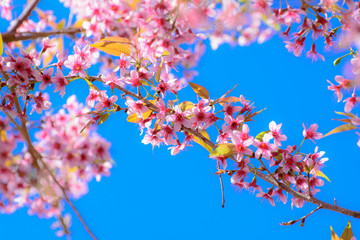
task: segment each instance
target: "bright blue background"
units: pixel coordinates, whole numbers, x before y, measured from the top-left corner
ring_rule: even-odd
[[[348,220],[352,220],[354,234],[360,238],[360,221],[328,210],[320,210],[305,221],[305,226],[301,228],[299,224],[291,226],[280,226],[279,223],[300,218],[317,207],[308,203],[302,209],[290,208],[290,197],[286,206],[279,202],[274,207],[246,191],[238,191],[229,183],[229,177],[224,177],[225,196],[226,200],[225,209],[221,208],[221,190],[214,160],[207,158],[208,152],[198,145],[190,148],[176,156],[171,156],[166,147],[156,148],[141,143],[142,137],[136,125],[126,122],[126,117],[123,112],[110,117],[107,122],[99,127],[99,133],[112,143],[111,154],[117,165],[111,170],[111,177],[104,177],[100,183],[94,181],[90,183],[88,194],[74,202],[85,220],[99,239],[277,239],[281,240],[294,239],[330,239],[330,224],[340,236]],[[343,63],[336,67],[331,64],[340,53],[325,54],[326,62],[317,62],[313,64],[303,56],[298,58],[287,52],[281,39],[276,37],[261,45],[254,44],[249,47],[236,47],[222,46],[215,52],[208,47],[196,70],[201,74],[193,80],[209,89],[211,98],[217,98],[235,85],[239,84],[232,94],[236,96],[243,95],[254,102],[257,109],[268,108],[262,114],[256,117],[256,122],[250,123],[250,133],[255,134],[268,128],[268,123],[273,120],[277,123],[283,123],[283,131],[288,137],[288,144],[299,144],[302,139],[302,122],[308,126],[315,122],[319,124],[319,131],[325,133],[341,124],[330,119],[339,117],[333,111],[343,111],[343,104],[339,104],[331,92],[327,90],[327,79],[332,81],[335,75],[342,73]],[[338,205],[359,211],[359,187],[358,183],[359,149],[356,145],[357,135],[352,131],[328,137],[318,141],[318,145],[330,159],[323,170],[330,179],[316,196],[322,200],[332,203],[336,197]],[[0,215],[0,239],[58,239],[49,227],[54,220],[43,220],[35,216],[27,216],[27,209],[22,209],[10,215]],[[67,89],[63,100],[57,94],[51,95],[54,107],[61,106],[67,97],[76,93],[83,102],[89,90],[84,82],[74,82]],[[66,204],[66,211],[73,215],[72,236],[74,240],[90,238],[70,208]],[[58,1],[40,1],[40,9],[55,9],[58,16],[67,12]],[[182,100],[195,99],[194,93],[188,87],[180,96]],[[310,152],[315,148],[315,144],[307,141],[302,150]],[[1,31],[5,31],[8,23],[1,20]]]

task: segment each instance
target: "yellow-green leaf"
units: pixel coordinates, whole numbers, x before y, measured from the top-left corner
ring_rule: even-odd
[[[3,51],[3,42],[1,32],[0,34],[0,55],[2,55]]]
[[[201,85],[189,82],[189,84],[193,90],[194,90],[196,94],[200,96],[200,97],[205,99],[209,99],[209,94],[207,90],[202,86]]]
[[[194,141],[205,148],[205,149],[211,153],[213,153],[213,149],[201,139],[196,136],[194,136]],[[210,138],[207,132],[205,131],[207,130],[203,130],[202,132],[201,130],[201,133],[206,139],[210,140]]]
[[[105,113],[103,114],[102,114],[99,120],[98,125],[99,125],[103,123],[107,120],[110,115],[110,113]]]
[[[322,171],[318,170],[317,172],[316,170],[316,174],[317,176],[325,178],[327,181],[332,182],[330,180]]]
[[[57,24],[56,28],[59,29],[63,29],[65,25],[65,21],[66,23],[65,19],[63,19],[58,23]]]
[[[337,127],[329,132],[322,137],[330,136],[329,135],[341,132],[348,131],[350,130],[357,129],[357,126],[354,125],[350,123],[349,124],[345,124],[338,127]]]
[[[127,119],[128,123],[129,122],[137,123],[139,119],[136,113],[129,115]],[[152,112],[150,109],[148,110],[147,111],[143,113],[143,119],[145,119],[149,118],[152,113]]]
[[[262,142],[263,140],[264,135],[269,132],[270,132],[269,129],[268,131],[264,131],[258,134],[255,138],[256,139]]]
[[[357,117],[355,115],[351,113],[337,112],[335,111],[336,114],[347,116],[353,118]]]
[[[132,47],[131,42],[129,39],[120,37],[110,37],[102,39],[95,43],[90,45],[91,46],[111,55],[118,56],[120,56],[122,52],[126,55],[130,55],[131,49]]]
[[[351,224],[350,221],[349,221],[340,238],[340,240],[351,240],[352,236],[353,238],[353,233],[351,228]]]
[[[336,233],[334,232],[332,226],[330,226],[331,234],[331,240],[340,240]]]
[[[235,150],[235,145],[230,143],[226,143],[224,144],[218,144],[217,148],[215,149],[213,153],[210,154],[210,157],[228,157],[234,155],[236,153]]]
[[[87,79],[85,79],[85,80],[91,89],[95,89],[95,90],[99,91],[101,90],[92,83],[92,82]]]
[[[81,19],[77,21],[76,21],[73,26],[73,28],[82,28],[82,27],[84,20],[85,19]]]
[[[182,110],[182,111],[191,110],[194,106],[195,105],[191,102],[189,101],[185,101],[179,104],[179,105]]]

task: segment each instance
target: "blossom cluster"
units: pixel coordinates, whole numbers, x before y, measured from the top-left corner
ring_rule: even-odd
[[[76,23],[69,22],[65,25],[82,28],[83,32],[78,34],[69,53],[58,51],[64,43],[63,38],[45,38],[40,42],[31,42],[28,46],[11,43],[5,57],[0,56],[0,110],[5,113],[6,118],[0,118],[0,180],[1,210],[9,213],[23,206],[29,206],[29,214],[62,219],[56,225],[70,222],[69,218],[62,215],[64,193],[78,198],[87,192],[87,184],[94,176],[98,181],[102,175],[108,175],[112,165],[109,153],[110,144],[92,131],[91,126],[103,124],[114,112],[123,111],[128,115],[127,121],[137,123],[143,135],[142,143],[154,146],[166,145],[173,156],[194,143],[198,143],[210,152],[210,156],[220,163],[217,174],[231,176],[231,183],[242,189],[247,189],[275,205],[275,197],[286,204],[287,197],[279,186],[258,185],[256,172],[262,172],[278,183],[282,183],[306,196],[314,196],[324,183],[318,176],[325,176],[320,170],[327,160],[317,146],[312,153],[302,153],[300,145],[284,146],[288,136],[282,133],[281,125],[272,121],[264,132],[251,135],[249,122],[262,111],[255,112],[253,104],[242,95],[238,97],[225,95],[217,99],[211,99],[206,89],[199,85],[191,82],[196,74],[192,69],[198,62],[205,49],[203,41],[208,38],[214,50],[222,43],[248,45],[256,41],[262,43],[277,31],[282,31],[287,49],[298,57],[303,52],[307,37],[312,42],[307,57],[325,59],[316,50],[316,39],[323,37],[327,48],[334,46],[337,35],[342,47],[347,47],[359,39],[359,10],[353,0],[348,0],[343,3],[331,0],[322,0],[317,3],[301,1],[299,6],[282,6],[269,0],[237,1],[233,0],[215,1],[197,0],[193,1],[159,0],[124,1],[120,0],[60,0],[76,17]],[[360,60],[357,52],[349,47],[352,67],[352,77],[335,76],[336,85],[330,82],[329,90],[333,90],[341,102],[345,90],[353,90],[351,97],[344,100],[347,127],[354,129],[360,125],[360,119],[351,113],[360,98],[355,95],[360,76]],[[56,113],[49,111],[52,105],[48,92],[51,85],[62,97],[71,81],[87,81],[89,89],[85,107],[78,103],[74,97],[70,97],[62,110]],[[17,30],[17,34],[62,29],[65,23],[57,22],[53,12],[36,9],[39,20],[26,19]],[[196,92],[200,100],[194,103],[180,100],[177,93],[188,85]],[[317,132],[317,124],[303,130],[304,141],[319,139],[323,135]],[[8,20],[12,19],[11,1],[0,1],[1,15]],[[43,115],[35,136],[27,136],[27,126],[35,123],[36,113]],[[91,66],[101,62],[101,72],[95,76],[89,74]],[[302,207],[305,199],[292,197],[292,205]],[[218,133],[210,137],[207,130],[215,127]],[[16,151],[19,143],[25,146],[21,151]],[[67,226],[63,226],[62,234],[67,232]],[[230,167],[229,159],[233,160],[235,165]],[[110,54],[100,55],[100,50]],[[52,60],[56,54],[57,61]]]
[[[41,118],[40,130],[35,133],[36,140],[32,145],[41,156],[41,160],[32,157],[33,152],[29,151],[25,148],[19,151],[17,145],[24,144],[24,140],[18,131],[11,128],[12,124],[6,119],[1,118],[0,160],[1,169],[0,212],[12,213],[17,209],[25,206],[29,208],[29,214],[35,214],[40,217],[49,218],[53,217],[62,218],[64,190],[69,196],[77,198],[87,193],[88,189],[87,184],[94,177],[98,180],[104,175],[108,176],[112,165],[109,153],[110,143],[106,141],[89,129],[81,131],[88,119],[85,114],[88,110],[78,103],[73,95],[58,113],[52,114],[48,113]],[[57,182],[49,174],[46,169],[51,171]]]

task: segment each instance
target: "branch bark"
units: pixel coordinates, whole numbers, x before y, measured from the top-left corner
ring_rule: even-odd
[[[30,15],[31,13],[39,2],[41,0],[34,0],[29,4],[28,4],[24,10],[18,18],[12,22],[13,24],[8,28],[8,32],[16,32],[16,31],[21,25]]]
[[[7,43],[17,41],[31,40],[46,37],[57,35],[73,35],[77,33],[79,33],[84,30],[80,28],[68,28],[66,29],[57,30],[42,32],[19,32],[21,33],[15,32],[10,32],[2,33],[3,42]]]

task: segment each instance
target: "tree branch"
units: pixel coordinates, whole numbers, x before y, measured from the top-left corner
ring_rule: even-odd
[[[69,28],[65,29],[57,30],[42,32],[19,32],[21,33],[15,32],[10,32],[2,33],[3,42],[7,43],[15,41],[20,41],[36,39],[46,37],[57,35],[72,35],[78,33],[79,33],[84,30],[80,28]]]
[[[322,206],[318,206],[318,207],[306,215],[299,219],[290,221],[289,222],[281,223],[281,225],[292,225],[299,221],[301,221],[301,226],[303,226],[306,218],[313,214],[314,213],[322,208]]]
[[[12,22],[13,24],[8,28],[8,32],[16,32],[16,31],[21,25],[30,15],[33,10],[39,2],[41,0],[34,0],[29,4],[28,4],[24,10],[18,18]]]
[[[344,208],[337,205],[333,205],[325,202],[313,197],[303,193],[297,191],[291,188],[284,183],[278,182],[269,175],[263,173],[250,166],[249,165],[250,172],[254,174],[258,177],[271,184],[289,193],[295,197],[306,201],[314,204],[324,209],[326,209],[347,215],[356,218],[360,218],[360,212],[355,211]],[[143,101],[147,106],[154,111],[160,111],[154,104],[140,96],[120,86],[115,84],[114,87],[128,95]],[[182,126],[182,129],[187,132],[192,134],[200,139],[205,143],[211,147],[216,149],[216,144],[212,142],[205,137],[199,132],[189,128]],[[104,83],[104,81],[99,77],[90,77],[90,81],[98,81]],[[229,158],[235,161],[235,158],[232,156]]]

